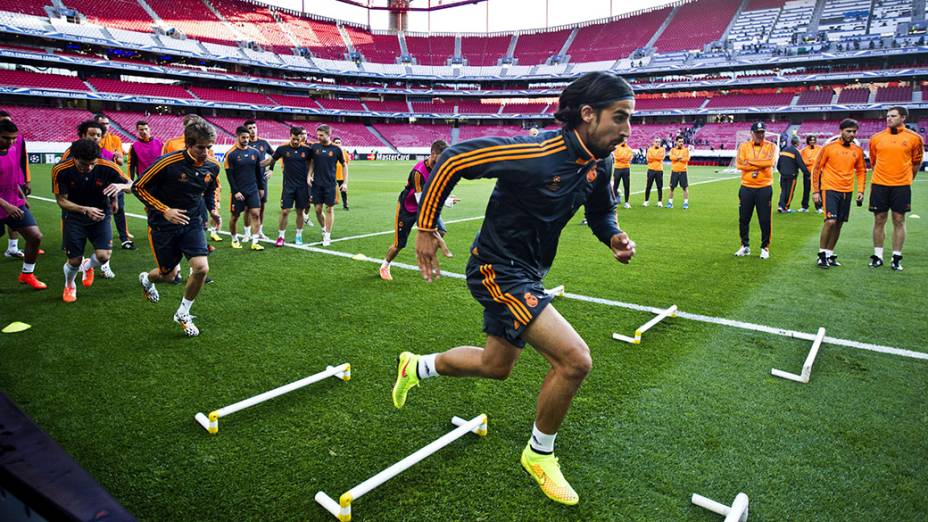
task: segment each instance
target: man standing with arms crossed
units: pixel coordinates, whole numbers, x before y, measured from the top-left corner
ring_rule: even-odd
[[[863,202],[866,179],[865,163],[863,150],[854,142],[859,125],[854,119],[844,119],[839,124],[840,136],[823,147],[812,172],[813,197],[816,203],[822,203],[825,219],[821,234],[817,265],[824,269],[841,266],[834,251],[843,223],[848,221],[855,175],[857,179],[857,191],[856,200],[859,207]]]
[[[808,135],[806,139],[807,146],[800,150],[802,159],[808,173],[803,176],[803,192],[800,212],[808,212],[809,199],[811,191],[811,173],[818,155],[822,148],[817,146],[817,137],[813,135]],[[820,204],[815,204],[817,213],[821,214],[822,210]]]
[[[908,109],[899,106],[889,108],[886,115],[887,128],[871,137],[869,145],[871,166],[873,170],[869,208],[874,215],[873,239],[874,253],[870,259],[869,267],[877,268],[883,265],[883,249],[888,211],[892,211],[893,232],[892,239],[892,257],[891,266],[893,270],[902,271],[902,251],[906,235],[905,214],[911,210],[911,191],[913,182],[923,160],[923,140],[919,134],[906,128],[905,124],[908,114]]]
[[[181,304],[174,316],[174,321],[179,324],[187,336],[199,336],[199,330],[194,324],[189,310],[204,283],[209,269],[207,244],[203,231],[201,209],[205,206],[212,214],[216,214],[214,193],[218,188],[218,178],[221,168],[219,163],[209,155],[216,138],[214,127],[201,120],[190,124],[184,130],[186,149],[163,156],[132,185],[133,193],[145,204],[148,213],[149,239],[157,267],[149,272],[139,273],[139,281],[145,296],[153,304],[161,299],[154,283],[161,282],[174,282],[181,258],[186,256],[191,269]]]
[[[613,164],[614,168],[613,175],[613,193],[618,203],[624,201],[623,207],[627,209],[631,207],[629,199],[630,197],[630,166],[635,152],[629,146],[627,141],[623,141],[615,149],[613,153]],[[624,191],[624,200],[620,197],[619,188],[620,181],[622,183]]]
[[[678,185],[682,188],[684,195],[683,210],[688,209],[688,181],[687,176],[688,164],[690,160],[690,151],[684,144],[684,140],[683,136],[677,136],[675,140],[675,145],[670,151],[669,155],[671,162],[671,176],[667,208],[673,208],[673,196],[674,190]]]
[[[473,296],[484,308],[485,347],[461,346],[445,352],[420,356],[407,352],[400,354],[392,397],[397,409],[405,404],[408,392],[423,379],[440,376],[475,377],[502,380],[509,375],[527,341],[551,364],[539,394],[533,429],[519,461],[549,498],[565,505],[576,505],[580,498],[562,474],[554,450],[555,438],[573,399],[593,365],[588,346],[570,324],[551,305],[542,282],[553,261],[561,232],[582,204],[593,235],[607,245],[615,259],[626,264],[635,253],[635,244],[618,228],[610,182],[612,152],[621,141],[628,138],[635,93],[626,81],[610,72],[590,72],[573,82],[562,92],[556,117],[563,129],[539,133],[537,137],[487,138],[468,140],[443,152],[423,193],[419,210],[416,250],[420,272],[428,282],[439,276],[436,229],[441,207],[459,179],[497,178],[483,225],[473,245],[467,268],[467,284]]]
[[[660,138],[654,138],[652,142],[652,146],[648,148],[646,153],[647,165],[647,177],[644,206],[648,207],[651,192],[652,184],[656,185],[658,196],[658,200],[657,207],[663,207],[662,199],[663,177],[663,163],[666,153],[665,149],[661,144]]]
[[[736,165],[741,172],[741,187],[739,191],[739,223],[741,246],[734,255],[740,257],[750,255],[750,223],[756,208],[761,234],[761,259],[768,259],[770,255],[769,250],[772,221],[772,167],[774,162],[775,146],[772,142],[765,140],[765,124],[760,121],[751,124],[752,139],[738,145]]]

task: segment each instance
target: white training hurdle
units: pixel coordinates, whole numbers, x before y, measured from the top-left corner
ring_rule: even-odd
[[[553,298],[563,296],[565,291],[565,285],[560,285],[550,289],[545,289],[545,293]]]
[[[468,421],[457,417],[452,418],[452,423],[458,427],[410,455],[385,469],[342,494],[337,502],[324,492],[320,490],[315,496],[315,500],[341,522],[350,522],[352,514],[352,502],[446,446],[470,432],[482,437],[487,434],[487,414],[481,414]]]
[[[637,329],[635,331],[634,337],[630,337],[616,333],[613,333],[613,339],[633,344],[640,344],[641,340],[642,334],[667,317],[676,317],[677,305],[673,305],[665,310],[660,311],[656,316]]]
[[[348,362],[337,366],[328,366],[326,370],[283,386],[274,389],[210,412],[208,416],[199,411],[195,416],[195,421],[211,434],[217,434],[219,429],[218,422],[219,418],[224,417],[247,408],[331,377],[339,378],[344,381],[349,381],[351,377],[351,367]]]
[[[814,340],[809,353],[803,365],[800,376],[795,374],[776,369],[771,370],[772,375],[804,384],[809,382],[811,374],[812,367],[820,347],[825,336],[826,331],[824,327],[820,327]]]
[[[746,522],[748,518],[749,500],[748,496],[744,492],[738,493],[731,506],[728,506],[694,493],[692,496],[691,502],[696,505],[726,517],[723,522]]]

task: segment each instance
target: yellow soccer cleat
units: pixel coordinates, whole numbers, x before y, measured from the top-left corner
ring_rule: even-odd
[[[576,505],[579,501],[579,496],[563,476],[561,472],[558,460],[553,454],[544,455],[533,452],[529,444],[527,444],[521,455],[521,463],[523,467],[539,485],[543,493],[553,501],[567,505]]]
[[[237,239],[233,239],[231,243],[231,248],[236,249],[242,249],[242,245],[241,244]]]
[[[397,371],[397,378],[392,391],[392,397],[394,405],[398,409],[403,407],[406,401],[408,392],[413,388],[419,385],[419,379],[417,373],[417,367],[420,356],[414,354],[410,352],[402,352],[398,358]]]
[[[210,231],[210,239],[215,242],[220,242],[224,239],[214,230],[211,230],[213,231]]]

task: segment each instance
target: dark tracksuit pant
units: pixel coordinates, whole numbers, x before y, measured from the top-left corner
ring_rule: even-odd
[[[656,184],[658,196],[658,201],[662,202],[663,172],[659,170],[649,170],[647,172],[647,179],[645,195],[645,202],[649,201],[651,192],[652,184]]]
[[[630,195],[630,168],[617,168],[614,170],[613,191],[614,196],[618,202],[628,202]],[[622,182],[624,191],[624,200],[619,198],[619,185],[620,181]]]
[[[803,176],[803,191],[801,205],[803,209],[808,209],[811,190],[811,176]],[[815,203],[816,210],[821,209],[821,203]]]
[[[120,192],[117,197],[118,209],[113,215],[113,220],[115,224],[120,242],[125,242],[129,240],[125,209],[124,193]]]
[[[792,201],[797,180],[796,176],[780,175],[780,181],[781,191],[778,204],[778,208],[788,210]]]
[[[749,233],[750,223],[755,210],[756,210],[761,231],[761,248],[769,248],[771,236],[771,216],[772,186],[752,188],[742,186],[739,191],[739,221],[741,242],[742,246],[750,246]]]

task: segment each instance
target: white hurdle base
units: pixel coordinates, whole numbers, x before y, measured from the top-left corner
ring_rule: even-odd
[[[743,492],[738,494],[734,500],[732,505],[728,506],[694,493],[691,498],[691,502],[696,505],[716,513],[725,517],[724,522],[746,522],[748,518],[749,502],[748,496]]]
[[[642,334],[667,317],[676,317],[677,305],[673,305],[665,310],[660,311],[656,316],[637,329],[636,329],[634,337],[627,336],[617,333],[613,333],[613,339],[625,342],[631,344],[640,344],[641,342]]]
[[[563,296],[565,291],[565,285],[560,285],[553,288],[545,290],[545,293],[553,298]]]
[[[771,370],[772,375],[804,384],[809,382],[811,374],[812,367],[820,347],[823,341],[826,331],[824,327],[820,327],[814,340],[809,353],[803,365],[802,371],[800,375],[795,374],[776,369]]]
[[[344,363],[337,366],[328,366],[326,370],[305,378],[274,389],[210,412],[208,416],[199,411],[195,416],[195,421],[211,434],[217,434],[219,429],[218,422],[219,418],[223,417],[301,388],[330,377],[334,377],[347,382],[351,377],[351,367],[349,363]]]
[[[341,522],[350,522],[352,514],[352,502],[424,459],[468,433],[473,433],[481,437],[487,435],[487,414],[482,414],[470,420],[453,417],[452,422],[457,428],[361,483],[341,495],[338,502],[322,491],[317,492],[315,499],[318,503]]]

